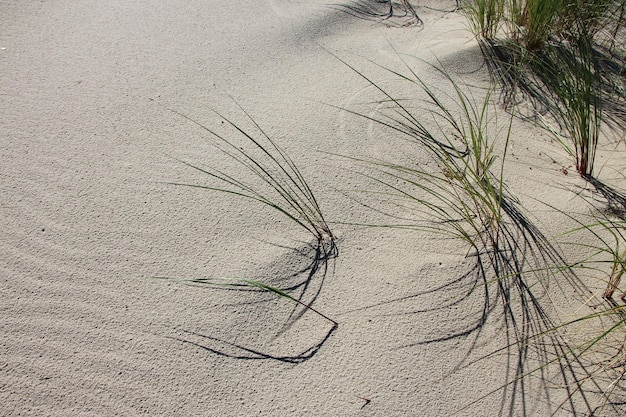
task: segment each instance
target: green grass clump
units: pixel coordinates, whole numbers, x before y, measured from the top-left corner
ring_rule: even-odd
[[[501,320],[512,371],[501,388],[488,394],[503,391],[502,414],[515,414],[517,405],[515,396],[528,390],[528,375],[568,388],[565,399],[557,408],[580,409],[581,405],[590,414],[593,410],[586,387],[599,390],[599,385],[586,370],[575,350],[559,331],[560,323],[552,318],[549,312],[553,306],[550,299],[555,296],[573,296],[582,303],[590,294],[558,251],[524,213],[518,201],[509,191],[504,176],[504,167],[512,129],[511,118],[505,129],[498,129],[492,99],[493,86],[481,92],[484,96],[477,101],[466,85],[461,84],[440,67],[433,67],[449,90],[437,90],[426,83],[407,65],[408,72],[389,71],[415,88],[414,97],[424,97],[417,112],[408,101],[397,99],[380,85],[350,66],[380,92],[376,113],[348,111],[385,127],[416,144],[419,154],[427,154],[434,163],[425,166],[408,163],[402,164],[381,160],[351,158],[364,164],[365,175],[373,184],[375,195],[381,197],[385,205],[368,202],[363,204],[385,214],[395,221],[368,226],[425,231],[462,241],[468,245],[466,257],[474,260],[469,271],[458,280],[467,280],[468,294],[482,293],[482,306],[480,314],[465,317],[465,324],[441,337],[416,343],[431,343],[455,338],[478,337],[489,319]],[[525,399],[521,398],[522,407],[526,407]]]
[[[537,50],[541,48],[555,30],[556,23],[566,8],[565,0],[527,0],[525,1],[512,1],[508,8],[508,13],[511,19],[507,22],[510,30],[513,33],[515,38],[523,41],[528,49],[533,50]]]
[[[237,102],[253,128],[247,129],[216,112],[221,119],[222,130],[217,130],[175,110],[169,110],[194,124],[210,135],[212,145],[237,165],[230,173],[179,160],[183,164],[205,175],[209,182],[205,184],[193,183],[169,183],[171,184],[224,193],[240,198],[257,202],[276,211],[315,237],[315,243],[307,246],[313,249],[311,263],[305,268],[296,272],[292,277],[304,275],[303,281],[287,288],[271,285],[258,279],[203,277],[177,280],[219,288],[265,292],[276,295],[293,303],[294,307],[282,331],[309,310],[333,324],[320,343],[295,356],[279,357],[215,338],[204,337],[208,340],[218,341],[243,352],[239,357],[211,347],[197,345],[217,354],[235,358],[274,359],[287,362],[299,363],[312,357],[338,326],[337,322],[312,306],[319,293],[328,269],[328,262],[338,255],[335,236],[326,220],[311,188],[293,160],[260,126]],[[303,301],[307,292],[314,292],[307,301]],[[320,282],[316,290],[312,282],[315,278]],[[183,342],[195,343],[180,338]],[[173,279],[166,277],[156,277],[163,279]]]
[[[561,128],[570,139],[574,146],[573,154],[575,158],[577,171],[582,175],[588,177],[593,175],[596,149],[598,144],[602,123],[602,106],[599,65],[594,56],[593,46],[588,38],[581,38],[571,48],[565,48],[557,45],[539,54],[530,55],[529,66],[545,85],[551,87],[545,91],[552,96],[547,99],[552,101],[551,105],[547,103],[550,111],[561,124]]]
[[[495,39],[500,35],[505,38],[513,39],[529,50],[536,51],[547,47],[548,42],[555,40],[576,40],[581,35],[594,39],[604,33],[615,38],[624,22],[625,1],[621,0],[464,0],[461,9],[468,19],[475,34],[486,39]]]
[[[516,91],[521,91],[531,102],[539,114],[549,113],[557,127],[549,126],[563,144],[572,143],[573,149],[566,145],[576,160],[577,171],[584,177],[592,177],[596,150],[604,117],[604,107],[615,110],[623,125],[623,112],[615,107],[623,107],[625,95],[621,79],[625,61],[623,47],[626,0],[466,0],[463,9],[473,31],[478,38],[491,68],[509,92],[506,100],[507,106],[512,102]],[[616,106],[615,96],[621,105]]]
[[[254,127],[254,132],[245,129],[219,113],[215,112],[229,127],[232,138],[174,110],[170,110],[201,128],[205,132],[209,133],[214,140],[213,145],[243,169],[228,173],[203,167],[184,161],[179,161],[205,175],[216,184],[175,183],[179,185],[226,193],[258,202],[282,214],[311,234],[330,256],[335,252],[335,237],[324,216],[321,208],[311,188],[294,162],[284,150],[272,139],[266,133],[248,113],[240,107]],[[245,178],[246,173],[259,181],[260,185],[253,185]]]
[[[499,243],[505,187],[503,179],[503,169],[510,136],[508,129],[504,141],[504,149],[497,153],[489,132],[494,120],[490,112],[492,89],[488,90],[483,101],[479,104],[444,70],[436,66],[431,66],[453,90],[454,108],[449,107],[448,99],[428,85],[405,63],[409,73],[405,74],[389,69],[392,74],[409,83],[425,95],[430,121],[436,125],[434,129],[426,124],[408,107],[353,67],[344,62],[384,95],[384,100],[390,104],[389,111],[372,116],[345,109],[350,112],[378,123],[404,135],[424,148],[439,168],[439,172],[429,172],[420,168],[381,161],[370,161],[383,175],[377,182],[424,207],[435,221],[424,224],[421,228],[459,238],[476,247],[497,247]],[[394,185],[397,181],[421,190],[435,200],[430,201],[414,196]],[[500,158],[499,168],[494,171],[494,163]]]

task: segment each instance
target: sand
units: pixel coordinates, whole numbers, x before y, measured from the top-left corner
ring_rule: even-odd
[[[201,0],[80,0],[33,1],[5,0],[1,2],[0,61],[0,230],[0,415],[106,416],[110,415],[285,416],[550,415],[569,415],[580,401],[559,407],[567,395],[564,389],[530,376],[526,386],[497,390],[511,380],[514,355],[506,346],[505,328],[497,307],[477,331],[469,331],[480,315],[483,295],[476,293],[453,302],[464,287],[437,288],[462,276],[468,265],[466,245],[425,232],[359,227],[348,223],[380,223],[381,216],[360,204],[352,192],[372,189],[359,163],[323,152],[412,163],[425,157],[417,146],[394,137],[393,132],[336,108],[357,109],[381,97],[374,88],[337,58],[394,87],[398,79],[375,64],[401,69],[400,52],[434,63],[437,58],[451,73],[470,84],[484,86],[490,79],[477,45],[453,1],[420,1],[415,7],[424,25],[412,25],[405,15],[386,20],[356,16],[320,0],[278,0],[223,2]],[[303,310],[273,294],[206,287],[160,278],[233,277],[255,279],[285,288],[306,281],[313,260],[312,237],[278,212],[227,194],[171,185],[178,182],[210,184],[210,180],[181,161],[249,176],[241,167],[212,148],[208,133],[176,112],[212,128],[221,124],[213,109],[241,124],[251,126],[234,100],[289,154],[302,171],[338,237],[339,256],[317,265],[304,300],[339,323],[337,327],[310,311]],[[589,188],[573,171],[571,157],[544,131],[516,118],[506,175],[512,192],[546,236],[555,236],[570,225],[566,216],[555,216],[541,202],[583,213],[590,207],[574,193]],[[427,82],[439,80],[425,62],[406,57]],[[559,302],[564,310],[587,307],[565,291]],[[604,402],[592,396],[592,408]],[[408,99],[414,92],[398,89]]]

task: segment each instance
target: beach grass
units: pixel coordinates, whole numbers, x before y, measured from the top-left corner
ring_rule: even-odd
[[[417,90],[425,111],[418,116],[409,103],[400,99],[352,65],[338,58],[382,95],[378,114],[342,109],[374,123],[410,141],[434,163],[427,167],[384,160],[341,155],[362,165],[362,175],[379,190],[370,194],[385,201],[385,209],[379,210],[394,222],[358,226],[410,229],[459,240],[467,245],[466,257],[476,260],[466,276],[482,284],[483,304],[480,318],[461,331],[419,343],[431,343],[480,333],[490,317],[499,312],[505,329],[506,345],[514,372],[498,390],[524,391],[527,377],[535,375],[566,388],[567,394],[562,404],[590,415],[596,411],[588,397],[588,388],[607,394],[587,368],[585,355],[609,336],[624,330],[624,307],[615,306],[565,322],[554,321],[546,305],[555,289],[573,295],[583,305],[591,294],[577,273],[601,258],[595,271],[610,269],[603,297],[611,300],[626,269],[624,222],[604,219],[575,229],[592,233],[598,243],[586,246],[593,254],[571,264],[532,222],[507,186],[504,175],[515,110],[515,93],[518,89],[548,110],[558,128],[547,126],[575,158],[577,171],[587,179],[593,178],[595,155],[602,128],[604,99],[603,68],[597,53],[597,39],[610,11],[624,11],[624,3],[612,1],[581,2],[558,0],[476,0],[465,2],[463,10],[495,72],[510,88],[506,104],[510,114],[504,128],[498,128],[497,109],[493,99],[495,84],[481,90],[478,101],[470,89],[437,64],[429,66],[449,88],[445,92],[424,81],[403,59],[404,70],[382,69]],[[224,135],[180,113],[214,138],[216,147],[265,184],[264,191],[249,184],[237,174],[218,171],[181,161],[221,185],[178,183],[190,187],[223,192],[254,200],[281,213],[314,236],[326,256],[336,253],[335,238],[312,191],[292,159],[269,137],[246,111],[241,109],[255,127],[254,133],[218,113],[234,133],[262,154],[253,154]],[[191,282],[224,287],[247,287],[272,293],[310,310],[337,326],[337,322],[285,291],[257,280],[200,278]],[[561,331],[577,323],[601,318],[608,317],[612,322],[579,344],[570,342]],[[512,394],[509,404],[502,403],[502,413],[513,414],[516,394]],[[611,26],[617,35],[620,23]],[[497,39],[504,30],[506,39]],[[389,212],[390,206],[402,212]]]
[[[475,260],[471,268],[459,279],[466,280],[471,293],[482,288],[482,313],[455,331],[414,344],[441,342],[455,338],[478,337],[489,319],[502,319],[508,355],[511,359],[512,373],[505,375],[506,382],[498,389],[488,394],[503,393],[502,414],[512,414],[516,406],[516,392],[525,393],[531,375],[567,388],[565,398],[558,406],[592,414],[593,408],[589,392],[601,392],[602,388],[585,366],[582,350],[561,332],[562,322],[554,319],[549,311],[553,308],[551,298],[567,294],[583,306],[591,294],[572,266],[529,218],[507,187],[504,168],[512,133],[512,116],[508,114],[505,128],[497,129],[497,107],[493,100],[493,85],[479,92],[479,100],[471,93],[472,87],[461,83],[438,65],[431,67],[450,88],[444,93],[425,82],[403,61],[406,71],[383,69],[416,89],[415,97],[422,97],[418,113],[404,100],[397,99],[380,84],[351,65],[346,64],[381,94],[376,112],[348,112],[374,122],[416,145],[416,153],[426,152],[434,163],[423,166],[368,158],[348,157],[362,165],[364,177],[372,183],[372,189],[363,191],[384,203],[379,210],[375,201],[366,201],[363,205],[386,215],[394,221],[360,226],[406,229],[430,233],[464,242],[467,246],[466,258]],[[527,407],[526,399],[521,398],[522,407]]]
[[[555,104],[551,109],[565,134],[573,144],[577,171],[583,176],[588,177],[593,176],[595,156],[602,125],[602,102],[600,84],[599,66],[595,58],[591,41],[588,37],[581,35],[573,47],[567,48],[556,45],[543,53],[529,55],[532,60],[530,66],[539,77],[544,85],[548,86]]]
[[[223,132],[209,126],[173,109],[168,110],[197,126],[212,138],[211,145],[236,164],[230,173],[178,159],[180,163],[205,175],[208,183],[172,182],[168,184],[224,193],[246,200],[251,200],[271,209],[284,216],[314,237],[315,241],[310,245],[312,258],[310,264],[295,273],[289,272],[292,276],[305,275],[302,281],[286,288],[271,284],[277,277],[271,277],[267,279],[202,277],[181,279],[165,277],[156,278],[180,281],[224,289],[249,290],[265,292],[290,301],[294,307],[280,333],[309,310],[332,324],[332,328],[320,344],[314,346],[304,354],[288,359],[297,362],[312,357],[322,344],[337,327],[338,323],[317,309],[313,305],[319,294],[328,269],[328,262],[338,256],[336,239],[311,188],[296,164],[291,158],[261,127],[248,112],[235,101],[238,107],[253,127],[248,129],[215,111],[221,121],[220,125],[228,131]],[[319,283],[316,290],[312,283],[315,278]],[[212,350],[217,353],[226,354],[218,350]],[[261,357],[265,357],[261,352],[257,352]]]
[[[499,23],[485,19],[488,10],[480,0],[467,0],[465,14],[484,54],[489,68],[504,90],[503,101],[507,109],[513,111],[526,101],[532,110],[530,118],[554,134],[559,143],[575,158],[577,172],[607,198],[619,193],[597,180],[593,163],[606,119],[611,128],[623,131],[624,90],[623,85],[624,57],[624,1],[604,0],[587,1],[571,0],[507,0]],[[624,365],[624,310],[613,299],[625,270],[624,229],[623,217],[617,220],[596,209],[593,222],[582,222],[570,213],[554,210],[558,214],[577,223],[578,227],[565,233],[567,239],[561,243],[567,252],[586,254],[572,263],[561,265],[564,270],[587,277],[604,277],[605,290],[599,298],[608,300],[594,306],[599,312],[581,315],[570,321],[555,323],[545,331],[566,333],[582,323],[590,323],[579,335],[580,342],[570,342],[558,360],[585,368],[588,381],[600,381],[605,374],[613,378],[607,386],[599,382],[593,387],[585,386],[584,390],[598,394],[604,399],[599,409],[589,409],[588,413],[594,415],[614,407],[614,394],[624,373],[615,370]],[[495,30],[484,30],[475,23],[482,18]],[[591,348],[613,352],[607,360],[607,354],[599,354]],[[587,234],[590,240],[576,238],[579,231]]]
[[[245,129],[225,116],[215,112],[230,129],[229,133],[222,133],[190,117],[175,110],[169,110],[198,126],[203,132],[208,133],[213,140],[212,145],[242,168],[230,173],[203,167],[199,164],[178,160],[183,164],[206,175],[211,182],[207,184],[187,183],[170,183],[172,184],[225,193],[249,200],[255,201],[283,215],[312,235],[330,257],[336,252],[335,237],[310,186],[293,160],[261,127],[248,112],[236,103],[255,129],[253,131]],[[257,185],[249,182],[246,175],[259,180]]]
[[[505,2],[504,0],[477,0],[469,2],[465,2],[461,10],[468,20],[471,30],[480,37],[490,39],[495,37],[501,24],[503,18]]]
[[[603,0],[588,1],[568,0],[508,0],[502,1],[468,0],[465,4],[464,11],[488,61],[488,65],[507,92],[505,102],[507,106],[515,100],[516,92],[520,91],[524,97],[528,98],[537,115],[548,113],[552,118],[538,117],[539,123],[546,126],[575,158],[577,171],[584,177],[593,177],[595,155],[604,119],[604,102],[608,103],[607,108],[616,110],[615,102],[624,103],[623,87],[619,87],[614,74],[616,66],[623,68],[623,53],[617,45],[622,45],[625,1]],[[485,22],[482,26],[476,22]],[[618,110],[614,114],[624,113]]]

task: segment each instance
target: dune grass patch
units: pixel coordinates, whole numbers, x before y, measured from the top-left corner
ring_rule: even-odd
[[[613,208],[621,193],[609,187],[596,177],[594,165],[598,143],[606,137],[609,129],[623,135],[625,107],[624,78],[626,63],[624,28],[626,3],[622,0],[508,0],[502,1],[465,0],[464,12],[486,58],[487,65],[504,90],[502,101],[509,110],[519,109],[524,104],[530,104],[531,113],[528,117],[551,132],[575,160],[578,173],[607,199],[609,207]],[[599,277],[603,280],[604,290],[599,294],[594,294],[582,307],[591,303],[596,312],[589,314],[580,313],[578,317],[555,325],[550,329],[563,333],[568,341],[568,348],[562,351],[563,362],[578,364],[595,386],[580,386],[581,392],[594,393],[602,399],[597,407],[589,407],[585,414],[594,415],[607,412],[618,412],[624,400],[623,369],[625,363],[624,310],[613,298],[618,289],[625,271],[624,228],[623,218],[614,214],[624,213],[621,208],[609,214],[592,208],[592,222],[582,222],[575,214],[554,210],[557,214],[576,222],[579,227],[565,232],[562,247],[575,253],[585,253],[583,257],[561,267],[585,278],[590,285]]]
[[[427,84],[406,62],[404,72],[383,68],[409,85],[402,93],[414,88],[413,100],[400,99],[350,64],[346,64],[376,89],[381,96],[373,112],[347,111],[380,125],[384,129],[415,144],[416,152],[427,152],[433,163],[423,165],[354,157],[348,157],[362,165],[364,177],[372,184],[369,194],[385,203],[382,207],[369,200],[363,204],[385,214],[394,221],[364,226],[417,230],[462,241],[467,245],[466,257],[473,260],[471,268],[459,279],[467,280],[468,294],[482,291],[482,313],[464,319],[471,322],[434,339],[416,341],[413,345],[442,342],[456,338],[479,337],[487,321],[502,320],[507,354],[510,358],[510,372],[504,376],[506,381],[497,391],[488,392],[486,396],[501,392],[503,400],[501,414],[512,414],[521,406],[526,411],[531,375],[547,383],[565,387],[559,403],[553,404],[554,410],[569,409],[591,414],[595,407],[590,392],[602,392],[602,387],[585,365],[583,351],[562,332],[562,324],[551,315],[553,297],[575,297],[574,303],[584,304],[591,294],[562,254],[529,219],[520,203],[507,187],[504,171],[512,127],[512,116],[508,115],[504,128],[497,128],[497,106],[492,99],[494,85],[478,92],[478,100],[471,92],[473,88],[463,84],[438,66],[429,67],[439,75],[439,82]]]
[[[467,249],[465,257],[472,260],[470,270],[460,278],[471,280],[471,291],[482,292],[481,312],[469,325],[438,338],[415,342],[432,343],[479,335],[489,320],[501,320],[509,369],[502,387],[485,395],[504,391],[500,414],[515,414],[521,401],[522,413],[527,414],[528,379],[539,375],[547,398],[552,397],[546,385],[558,386],[563,392],[553,411],[568,410],[591,415],[599,411],[591,392],[607,400],[600,407],[615,407],[609,398],[616,385],[602,386],[587,353],[624,330],[624,307],[616,305],[564,322],[555,321],[551,313],[551,297],[571,295],[583,306],[593,296],[578,275],[581,271],[609,271],[603,296],[611,300],[626,270],[625,229],[622,221],[602,219],[590,224],[581,224],[577,231],[590,232],[599,242],[587,247],[592,253],[589,258],[571,264],[531,220],[507,185],[504,173],[511,136],[512,114],[501,128],[494,99],[496,85],[478,90],[477,99],[468,87],[437,65],[428,66],[445,86],[425,82],[406,62],[403,70],[383,68],[389,75],[406,83],[417,94],[402,100],[347,62],[342,61],[379,93],[377,113],[346,110],[415,145],[416,152],[425,153],[432,163],[424,165],[342,155],[363,166],[362,176],[376,189],[367,197],[385,201],[380,211],[392,219],[388,223],[359,225],[422,231],[463,242]],[[613,59],[624,18],[624,3],[615,1],[584,2],[559,0],[467,0],[463,9],[497,78],[507,89],[505,107],[515,113],[518,92],[531,98],[538,114],[552,116],[550,128],[576,160],[578,173],[589,180],[593,179],[595,154],[602,129],[606,102],[615,91],[610,85],[621,70],[608,75],[605,70],[621,60]],[[241,109],[254,127],[250,130],[220,115],[230,133],[222,133],[176,111],[210,135],[213,145],[242,169],[230,173],[182,161],[187,166],[207,176],[208,183],[176,183],[185,186],[224,193],[254,201],[281,213],[316,239],[320,261],[337,255],[336,240],[308,183],[292,159],[272,140],[245,110]],[[199,278],[188,280],[197,284],[269,292],[314,312],[337,327],[337,322],[285,289],[253,279]],[[579,343],[570,338],[566,331],[578,323],[609,319],[609,323]],[[623,343],[615,352],[611,366],[623,366]],[[256,178],[261,187],[248,182],[246,175]],[[380,2],[376,7],[391,7],[397,3]],[[599,54],[599,43],[604,42],[606,54]],[[376,9],[364,9],[371,14],[375,15]]]
[[[624,90],[622,81],[625,65],[624,42],[625,2],[621,0],[465,0],[463,9],[472,30],[477,37],[491,69],[506,91],[505,104],[514,103],[518,92],[530,101],[539,122],[549,128],[575,159],[577,171],[584,177],[593,177],[595,154],[606,113],[623,121]],[[547,113],[551,120],[544,118]]]

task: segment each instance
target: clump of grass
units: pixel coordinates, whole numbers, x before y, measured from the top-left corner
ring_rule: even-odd
[[[566,145],[566,149],[574,155],[578,172],[584,177],[592,177],[596,150],[603,119],[603,102],[611,103],[610,108],[615,108],[614,96],[617,90],[623,97],[623,87],[615,87],[614,76],[614,67],[623,60],[616,52],[617,39],[623,37],[626,1],[620,0],[502,0],[466,0],[464,10],[473,31],[477,37],[492,69],[508,91],[506,102],[508,107],[517,89],[530,98],[538,113],[546,111],[551,115],[558,127],[549,129],[556,134],[561,143],[566,144],[565,138],[573,142],[573,149]],[[476,21],[485,21],[489,24],[477,25]],[[488,11],[492,10],[503,10],[502,14]]]
[[[505,38],[512,39],[521,44],[528,50],[537,51],[549,46],[549,41],[568,40],[575,40],[582,34],[593,39],[605,29],[609,37],[615,37],[620,30],[620,25],[624,23],[624,12],[625,2],[620,0],[466,0],[462,2],[462,10],[468,19],[475,34],[484,39],[495,40],[500,34]]]
[[[490,69],[506,90],[505,101],[507,108],[512,103],[518,103],[516,93],[529,100],[537,120],[551,131],[576,160],[576,168],[580,175],[598,188],[599,181],[594,177],[595,153],[605,120],[623,129],[624,90],[623,85],[624,54],[620,49],[623,45],[626,1],[621,0],[506,0],[503,17],[498,31],[481,31],[472,25]],[[591,415],[606,411],[605,407],[620,411],[613,398],[617,381],[624,377],[623,371],[612,372],[624,366],[624,308],[616,305],[612,298],[618,288],[625,269],[624,226],[622,221],[597,217],[594,222],[587,224],[580,222],[576,230],[593,234],[594,243],[588,244],[576,240],[563,243],[590,251],[587,257],[573,264],[562,264],[562,268],[573,273],[604,275],[606,287],[602,295],[610,306],[598,303],[599,312],[546,328],[547,332],[567,333],[569,329],[587,322],[591,326],[584,330],[581,343],[568,342],[568,347],[545,365],[557,363],[574,365],[588,377],[576,384],[581,392],[593,392],[604,399],[598,409],[590,407],[587,413]],[[465,11],[471,23],[476,20],[476,9],[468,6]],[[606,354],[591,351],[594,347],[606,351],[613,349],[614,354],[605,362]],[[602,375],[614,375],[608,388],[601,385]],[[467,4],[475,4],[481,1],[467,0]],[[577,221],[571,214],[560,213]],[[567,235],[571,238],[572,230]]]
[[[505,0],[476,0],[464,2],[461,10],[469,21],[472,31],[480,37],[490,39],[495,37],[504,15]]]
[[[215,112],[230,128],[231,138],[175,110],[170,110],[199,127],[213,138],[212,144],[224,154],[238,164],[242,169],[231,174],[183,161],[179,161],[187,166],[207,175],[216,184],[173,183],[173,184],[226,193],[258,202],[282,214],[312,235],[329,256],[336,252],[335,237],[310,186],[292,159],[259,125],[242,107],[237,104],[254,127],[254,132],[247,130],[219,113]],[[245,178],[246,173],[259,180],[261,185],[251,185]],[[244,145],[237,143],[236,138],[243,141]]]
[[[552,94],[553,105],[550,110],[573,143],[577,170],[582,176],[589,177],[593,176],[594,160],[602,123],[602,106],[599,71],[590,40],[584,37],[580,37],[574,46],[570,48],[555,46],[543,53],[531,55],[532,62],[530,64],[545,86],[549,86],[547,91]]]
[[[507,131],[501,158],[500,168],[495,174],[492,168],[497,158],[494,141],[490,139],[488,131],[494,119],[489,113],[491,89],[488,90],[483,102],[478,105],[445,70],[436,66],[431,66],[453,89],[458,108],[454,110],[405,63],[409,75],[392,70],[387,70],[416,87],[426,95],[430,113],[437,127],[435,132],[412,113],[411,109],[353,67],[344,62],[383,94],[393,109],[390,113],[380,113],[375,117],[346,110],[392,129],[416,141],[427,150],[440,169],[440,173],[433,173],[417,168],[380,161],[369,161],[390,180],[378,179],[379,183],[411,199],[411,195],[391,184],[397,180],[420,189],[435,198],[437,202],[430,202],[418,197],[415,202],[424,205],[435,218],[435,224],[444,226],[423,226],[462,239],[475,246],[497,247],[500,236],[498,230],[501,223],[505,186],[502,176],[505,158],[511,131]]]
[[[456,332],[437,338],[416,343],[429,343],[467,337],[473,334],[477,338],[488,319],[500,312],[513,371],[501,389],[503,393],[502,414],[513,414],[517,395],[520,391],[525,408],[524,392],[527,388],[526,377],[533,373],[540,373],[540,377],[567,387],[564,404],[575,410],[582,403],[589,413],[592,408],[583,384],[597,385],[574,356],[568,354],[571,348],[557,330],[559,325],[548,314],[543,296],[554,297],[561,290],[583,300],[590,294],[558,251],[530,221],[506,186],[504,168],[512,126],[512,118],[505,129],[493,128],[497,120],[493,114],[492,85],[479,101],[442,68],[432,66],[450,88],[451,95],[428,86],[405,62],[408,73],[388,70],[417,89],[416,95],[423,95],[425,104],[417,116],[406,100],[396,99],[381,86],[354,68],[349,66],[379,91],[388,105],[374,115],[347,110],[383,126],[414,142],[431,157],[438,169],[374,160],[352,158],[363,163],[371,173],[363,174],[381,190],[376,193],[403,213],[398,214],[386,208],[380,211],[399,221],[370,226],[426,231],[464,241],[468,246],[467,257],[475,259],[472,269],[460,279],[472,279],[468,285],[472,293],[477,287],[482,289],[483,303],[480,316]],[[554,381],[554,374],[548,370],[548,365],[556,365],[558,381]],[[529,360],[532,355],[540,366],[532,367]],[[508,403],[503,398],[508,391]]]
[[[511,1],[508,6],[508,12],[509,16],[508,23],[509,30],[513,33],[514,38],[523,41],[529,50],[538,50],[543,46],[555,29],[556,23],[560,15],[565,11],[565,0],[523,0],[521,1]]]

